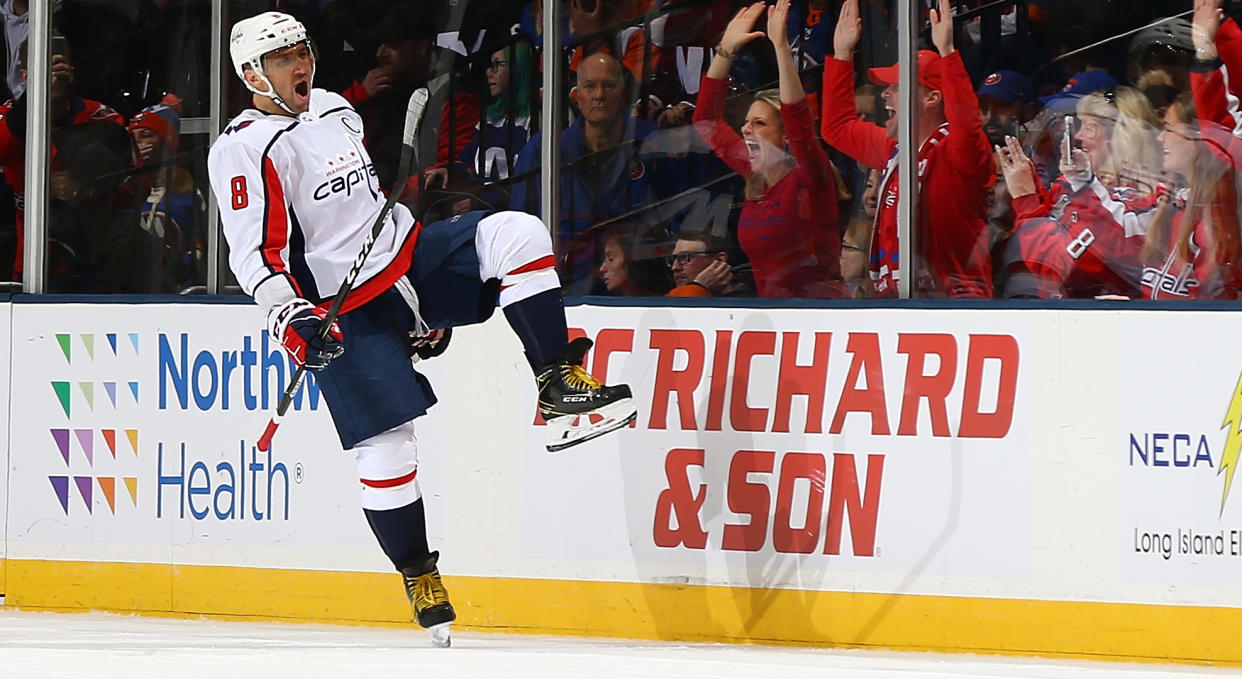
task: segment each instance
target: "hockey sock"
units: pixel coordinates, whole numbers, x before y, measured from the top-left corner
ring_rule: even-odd
[[[568,334],[561,288],[553,288],[511,303],[504,307],[505,316],[523,344],[527,357],[533,368],[538,369],[559,359],[566,347]]]
[[[384,552],[390,559],[398,571],[428,554],[430,550],[427,542],[424,504],[421,498],[411,504],[392,510],[364,510],[369,525]]]

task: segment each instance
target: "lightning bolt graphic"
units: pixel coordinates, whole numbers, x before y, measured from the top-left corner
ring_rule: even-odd
[[[1220,510],[1222,517],[1224,508],[1238,464],[1239,454],[1242,450],[1242,373],[1240,375],[1221,427],[1227,430],[1225,446],[1218,470],[1218,475],[1225,474]]]

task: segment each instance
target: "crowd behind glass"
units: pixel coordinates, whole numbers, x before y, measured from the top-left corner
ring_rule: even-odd
[[[396,170],[405,102],[415,87],[429,85],[446,103],[424,125],[437,150],[400,196],[424,222],[478,209],[516,209],[555,219],[554,239],[563,286],[572,295],[803,298],[893,297],[907,275],[912,297],[1235,299],[1241,290],[1238,176],[1242,127],[1236,73],[1242,72],[1242,3],[1231,0],[980,0],[923,2],[914,126],[918,177],[909,264],[898,260],[896,0],[783,0],[766,5],[727,0],[566,0],[560,2],[565,126],[558,130],[559,205],[541,206],[544,0],[499,0],[459,3],[402,0],[232,1],[225,3],[231,20],[272,8],[293,13],[311,28],[318,54],[315,86],[341,93],[360,111],[379,184],[388,187]],[[207,129],[181,125],[209,115],[208,3],[152,0],[127,5],[65,0],[53,3],[51,206],[47,247],[49,292],[185,292],[202,290],[208,263]],[[0,108],[0,280],[21,280],[24,182],[26,1],[0,0],[5,25],[8,102]],[[227,120],[249,102],[227,70]]]

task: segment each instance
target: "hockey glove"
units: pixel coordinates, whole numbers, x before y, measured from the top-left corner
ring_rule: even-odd
[[[321,340],[318,336],[326,312],[304,299],[296,298],[271,308],[268,313],[267,320],[269,334],[279,340],[296,365],[302,366],[311,371],[322,371],[331,361],[344,353],[343,336],[337,321],[333,322],[325,339]]]
[[[412,335],[410,345],[412,355],[420,359],[428,359],[444,354],[450,341],[452,332],[450,328],[430,330],[428,334],[419,336]]]

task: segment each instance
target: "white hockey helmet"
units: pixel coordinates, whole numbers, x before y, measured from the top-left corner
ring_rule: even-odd
[[[230,56],[237,74],[252,92],[269,97],[283,109],[290,110],[278,96],[264,72],[263,56],[273,51],[301,43],[307,43],[314,50],[304,25],[291,15],[273,11],[263,13],[237,22],[232,28],[230,38]],[[244,72],[251,69],[269,89],[262,92],[245,80]]]

